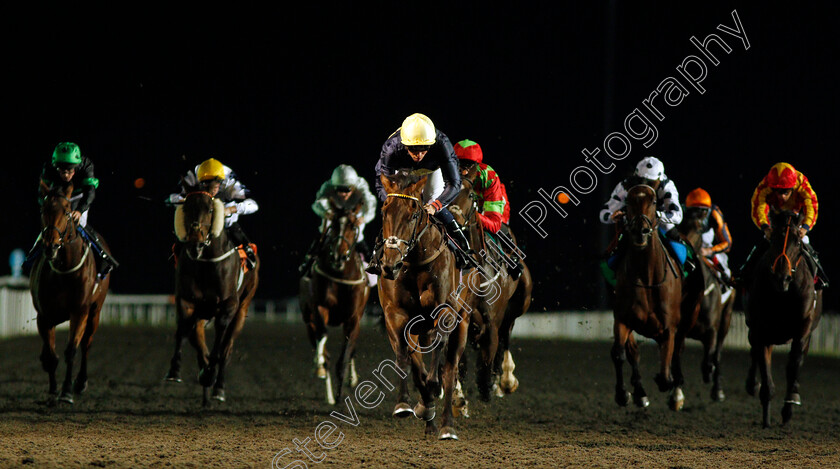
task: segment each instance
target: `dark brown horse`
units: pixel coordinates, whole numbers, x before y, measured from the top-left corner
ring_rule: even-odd
[[[486,234],[480,222],[472,182],[475,168],[462,179],[462,190],[450,206],[450,210],[458,221],[468,230],[471,246],[476,246],[478,261],[482,267],[471,272],[464,280],[470,291],[465,293],[471,308],[469,336],[469,341],[478,348],[476,380],[480,398],[487,402],[494,391],[499,398],[514,392],[518,386],[518,379],[512,374],[515,366],[509,347],[511,332],[516,319],[524,314],[530,305],[533,284],[530,272],[523,262],[521,275],[515,280],[507,269],[507,262],[513,262],[505,251],[499,236],[506,236],[515,247],[515,238],[512,232],[508,235],[502,233],[494,239]],[[459,386],[456,395],[456,411],[466,413],[466,403],[459,407],[462,394]],[[466,359],[461,359],[460,380],[464,377],[466,370]]]
[[[398,402],[394,410],[394,416],[404,417],[412,414],[426,422],[426,435],[436,435],[441,439],[456,439],[452,407],[459,361],[466,343],[469,323],[468,313],[460,306],[459,273],[455,266],[455,257],[448,247],[443,234],[423,208],[422,193],[427,177],[418,178],[400,170],[395,176],[382,175],[381,180],[389,197],[382,206],[384,244],[381,263],[383,274],[380,278],[378,288],[380,302],[383,308],[386,329],[400,369],[407,370],[410,361],[414,383],[420,394],[420,400],[412,409],[408,403],[409,396],[406,379],[401,380]],[[434,421],[435,401],[442,386],[444,392],[442,426],[439,433]],[[430,354],[429,369],[424,362],[424,353]]]
[[[822,309],[822,291],[815,291],[814,284],[815,274],[803,257],[803,248],[799,233],[802,215],[787,211],[770,214],[771,229],[770,247],[760,260],[748,289],[749,293],[745,302],[745,310],[751,348],[751,364],[746,383],[747,392],[751,395],[760,394],[764,427],[770,426],[769,404],[775,389],[771,373],[771,358],[774,345],[791,343],[787,367],[787,391],[782,412],[783,425],[792,418],[792,405],[801,405],[798,382],[800,370],[808,351],[812,332],[818,325]],[[757,372],[761,377],[761,381],[757,381]]]
[[[209,388],[213,387],[212,397],[222,403],[225,399],[225,370],[233,345],[245,322],[248,307],[256,291],[260,263],[258,255],[254,268],[246,272],[237,249],[229,239],[224,227],[225,210],[222,201],[195,187],[187,187],[187,194],[183,203],[176,211],[174,228],[181,244],[181,254],[177,260],[175,298],[178,320],[175,342],[175,351],[165,380],[181,382],[181,349],[183,340],[186,336],[197,350],[200,382],[204,389],[203,402],[207,404]],[[205,321],[214,320],[215,338],[212,354],[208,352],[205,342]]]
[[[57,394],[56,370],[59,359],[55,351],[55,326],[70,320],[70,329],[68,341],[64,354],[67,369],[59,401],[73,404],[74,393],[80,394],[87,389],[87,364],[89,350],[99,322],[99,316],[109,288],[110,274],[98,282],[95,261],[95,254],[79,232],[77,223],[72,216],[70,199],[73,189],[72,185],[50,189],[42,182],[40,192],[43,199],[41,210],[41,241],[44,252],[34,263],[30,276],[30,289],[37,316],[37,327],[43,342],[40,358],[43,368],[49,375],[49,394]],[[80,345],[82,346],[82,361],[75,383],[71,382],[75,355]],[[100,238],[103,248],[108,249],[107,244]]]
[[[317,377],[326,380],[326,400],[331,405],[340,400],[345,376],[349,378],[348,382],[352,389],[358,382],[354,359],[356,342],[359,334],[361,320],[370,292],[360,255],[356,251],[356,241],[359,229],[356,223],[356,211],[350,212],[336,211],[329,225],[323,228],[316,259],[309,271],[300,281],[299,296],[300,305],[308,336],[316,354],[315,359]],[[326,351],[327,326],[342,326],[344,334],[344,344],[336,364],[337,388],[333,390],[329,368],[329,356]]]
[[[703,277],[704,293],[695,327],[689,332],[688,337],[700,341],[704,348],[704,355],[701,365],[702,376],[705,383],[712,382],[711,396],[712,400],[721,401],[725,398],[720,379],[723,344],[729,328],[736,295],[734,288],[724,286],[719,277],[715,274],[716,268],[706,257],[701,257],[699,272]],[[702,232],[706,215],[703,210],[689,207],[685,212],[683,220],[679,227],[679,231],[694,249],[696,253],[701,252],[702,244]]]
[[[626,224],[622,243],[626,243],[623,256],[616,265],[616,294],[614,310],[614,342],[611,353],[616,373],[615,401],[621,406],[627,406],[631,394],[625,390],[623,370],[624,361],[629,357],[632,370],[631,383],[634,389],[632,395],[634,403],[640,407],[648,407],[649,401],[641,382],[639,367],[639,349],[632,333],[636,332],[658,342],[660,355],[660,370],[654,379],[660,391],[673,391],[668,402],[672,410],[680,410],[684,403],[684,395],[681,388],[684,382],[680,361],[686,335],[694,326],[699,304],[693,307],[694,311],[682,315],[683,284],[678,263],[666,249],[657,232],[659,220],[656,211],[656,191],[647,185],[639,185],[630,189],[626,197]]]

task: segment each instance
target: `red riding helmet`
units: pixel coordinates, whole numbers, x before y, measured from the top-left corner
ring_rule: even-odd
[[[765,179],[769,187],[775,189],[791,189],[795,187],[797,182],[797,172],[792,165],[782,162],[774,165],[770,170]]]
[[[482,162],[483,156],[482,150],[478,143],[467,139],[460,141],[454,146],[454,151],[458,158],[472,161],[479,165]]]

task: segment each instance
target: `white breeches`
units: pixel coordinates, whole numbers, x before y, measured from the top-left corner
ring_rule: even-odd
[[[441,169],[438,169],[429,174],[425,186],[424,186],[422,199],[424,204],[435,200],[442,194],[444,187],[444,182]]]

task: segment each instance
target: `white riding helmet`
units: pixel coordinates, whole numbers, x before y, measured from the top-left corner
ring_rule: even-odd
[[[355,169],[349,165],[342,164],[335,168],[335,169],[332,173],[330,182],[334,186],[345,186],[356,187],[359,177]]]
[[[650,180],[661,180],[664,176],[664,166],[662,162],[655,157],[649,156],[642,159],[637,165],[635,171],[635,175]]]

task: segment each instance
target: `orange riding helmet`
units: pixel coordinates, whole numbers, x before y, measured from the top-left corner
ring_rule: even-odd
[[[697,207],[710,208],[712,204],[710,196],[707,191],[701,188],[696,188],[689,193],[686,198],[686,207]]]

